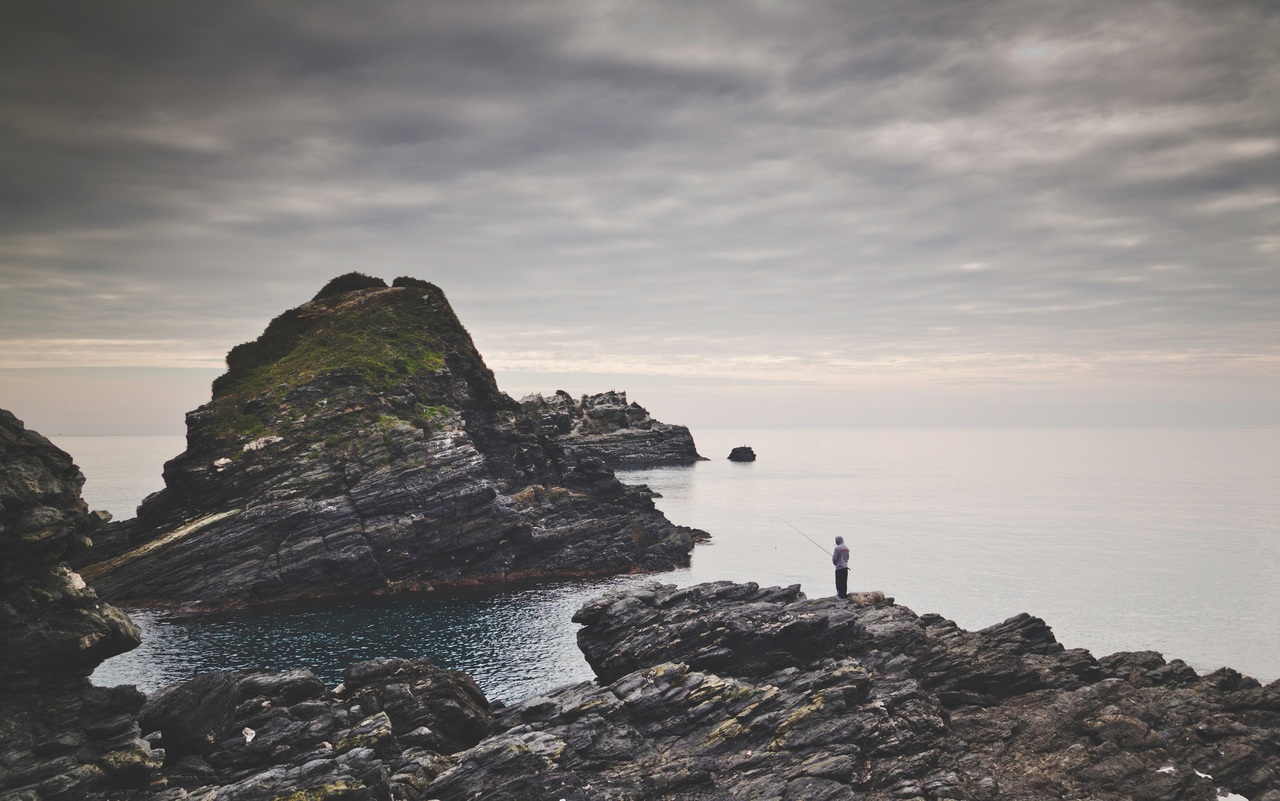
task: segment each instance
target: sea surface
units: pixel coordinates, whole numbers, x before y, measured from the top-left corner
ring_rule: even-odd
[[[146,691],[209,669],[311,669],[333,685],[349,663],[378,656],[429,656],[443,666],[469,671],[492,698],[512,701],[592,676],[576,646],[572,614],[581,604],[611,587],[655,581],[681,585],[724,579],[771,585],[799,584],[810,597],[834,593],[829,553],[835,535],[844,535],[853,549],[851,589],[881,590],[919,613],[938,612],[968,629],[983,628],[1025,611],[1046,619],[1064,646],[1089,648],[1097,657],[1120,650],[1156,650],[1205,672],[1227,665],[1269,683],[1280,673],[1280,429],[928,429],[694,430],[699,451],[712,459],[692,466],[619,473],[624,482],[647,484],[663,496],[655,501],[673,522],[705,529],[713,540],[697,547],[689,569],[656,575],[389,599],[335,602],[193,617],[131,609],[146,634],[142,647],[104,663],[93,677],[98,684],[134,683]],[[88,503],[127,518],[144,495],[161,487],[160,465],[183,449],[182,437],[54,437],[85,471]],[[724,459],[736,445],[751,445],[760,458],[740,465]]]

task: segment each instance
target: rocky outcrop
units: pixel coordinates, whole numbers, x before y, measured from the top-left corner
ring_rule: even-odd
[[[427,788],[427,796],[444,800],[482,797],[536,799],[1091,799],[1156,799],[1213,801],[1222,790],[1256,801],[1280,800],[1280,681],[1265,687],[1226,668],[1206,676],[1152,653],[1122,653],[1101,659],[1058,644],[1044,621],[1026,614],[974,633],[936,615],[919,616],[881,596],[861,596],[861,602],[806,598],[797,587],[761,589],[753,584],[716,583],[685,589],[659,585],[611,593],[578,611],[579,643],[599,677],[499,711],[494,735],[464,753]]]
[[[698,532],[669,524],[643,489],[626,487],[597,459],[567,456],[511,398],[502,393],[438,287],[404,277],[388,288],[378,279],[353,274],[333,280],[315,299],[274,319],[259,339],[234,348],[227,356],[228,372],[214,382],[212,402],[188,414],[187,451],[165,465],[165,489],[145,499],[135,518],[107,527],[80,572],[113,602],[231,605],[314,597],[411,591],[449,584],[667,569],[686,564]]]
[[[487,734],[492,722],[488,701],[467,675],[437,668],[428,660],[382,659],[350,666],[340,687],[330,692],[309,670],[281,673],[210,673],[160,690],[147,700],[140,723],[167,754],[163,770],[155,779],[151,797],[157,801],[212,798],[245,801],[292,799],[359,801],[424,798],[420,790],[450,764],[444,756],[477,745]]]
[[[574,399],[561,389],[549,398],[536,393],[522,399],[521,404],[529,415],[538,422],[542,434],[563,447],[570,457],[577,460],[597,459],[614,469],[631,469],[657,466],[688,465],[705,459],[698,454],[688,427],[662,423],[653,419],[645,408],[634,402],[628,403],[625,392],[611,391]]]
[[[748,446],[740,446],[732,449],[728,457],[729,461],[742,462],[752,462],[756,460],[756,455],[753,449]]]
[[[136,715],[144,699],[133,687],[100,688],[91,685],[88,677],[101,661],[138,646],[139,630],[123,613],[105,603],[62,561],[89,545],[89,536],[102,526],[104,514],[90,513],[79,495],[85,479],[68,455],[4,410],[0,410],[0,644],[0,799],[30,801],[78,801],[98,792],[123,794],[146,785],[162,757],[140,738]]]

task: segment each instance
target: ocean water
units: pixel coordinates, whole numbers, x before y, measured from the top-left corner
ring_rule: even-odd
[[[393,599],[350,601],[192,617],[132,609],[146,636],[142,647],[105,663],[93,677],[98,684],[133,683],[146,690],[211,669],[310,667],[332,685],[348,663],[377,656],[430,656],[439,664],[469,671],[491,697],[510,701],[592,676],[576,647],[572,611],[608,587],[656,580],[681,585],[724,579],[779,585],[799,583],[810,596],[834,593],[829,553],[834,535],[844,535],[853,550],[851,589],[880,589],[919,613],[938,612],[968,629],[982,628],[1024,611],[1046,619],[1064,646],[1087,648],[1099,656],[1120,650],[1156,650],[1205,672],[1226,665],[1268,682],[1280,674],[1280,429],[954,429],[722,430],[693,431],[700,452],[712,460],[689,467],[622,472],[623,481],[646,484],[663,495],[656,502],[672,521],[708,530],[714,538],[696,549],[689,569],[655,575]],[[89,479],[84,492],[91,505],[128,517],[142,496],[160,486],[160,464],[183,448],[181,437],[60,437],[54,441],[74,455]],[[750,465],[727,462],[731,447],[751,444],[760,458]]]

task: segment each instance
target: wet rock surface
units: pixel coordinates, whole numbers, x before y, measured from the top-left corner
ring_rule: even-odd
[[[520,403],[527,413],[538,422],[542,434],[563,447],[566,453],[575,460],[595,458],[615,470],[674,465],[688,465],[705,459],[698,454],[688,427],[662,423],[653,419],[648,411],[635,402],[628,403],[626,392],[612,391],[575,399],[561,389],[549,397],[536,394],[523,398]]]
[[[654,506],[647,490],[624,486],[599,459],[568,456],[516,402],[502,392],[438,287],[404,277],[388,288],[377,278],[343,276],[310,301],[275,318],[261,337],[228,353],[228,373],[215,381],[212,402],[188,414],[187,450],[164,466],[165,489],[144,500],[135,518],[108,526],[77,565],[104,597],[119,603],[229,606],[329,596],[410,592],[445,585],[658,570],[687,564],[694,541],[706,534],[671,524]]]
[[[499,711],[493,736],[466,752],[428,787],[428,795],[442,799],[497,797],[537,799],[1044,799],[1217,799],[1220,790],[1267,801],[1280,799],[1280,682],[1266,686],[1226,669],[1201,677],[1184,664],[1153,653],[1120,653],[1100,659],[1058,644],[1045,622],[1026,614],[974,633],[936,615],[921,616],[880,596],[864,594],[852,603],[831,598],[807,599],[797,589],[718,583],[683,589],[660,585],[608,594],[578,611],[579,643],[601,680],[572,686]]]
[[[144,786],[162,758],[141,738],[136,716],[144,697],[131,687],[101,688],[92,686],[87,678],[101,661],[136,647],[141,638],[137,627],[119,610],[104,603],[62,560],[87,547],[91,536],[102,526],[103,516],[90,513],[79,495],[85,479],[70,457],[5,410],[0,410],[0,644],[0,799],[78,801],[97,793],[124,792]]]

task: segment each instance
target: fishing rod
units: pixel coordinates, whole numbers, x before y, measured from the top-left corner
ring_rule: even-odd
[[[826,547],[810,537],[807,534],[784,518],[774,512],[773,516],[791,528],[823,552],[824,554],[829,553]],[[741,499],[745,501],[747,497],[745,492],[734,487],[736,493]]]
[[[807,535],[802,530],[795,526],[785,519],[780,517],[777,518],[794,530],[806,539],[808,540],[825,553],[827,553],[826,547],[820,544]]]

